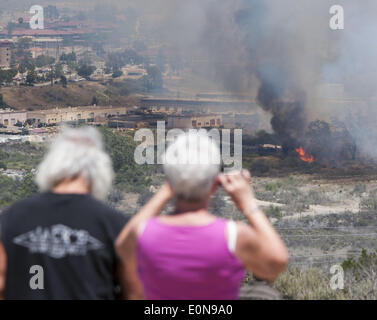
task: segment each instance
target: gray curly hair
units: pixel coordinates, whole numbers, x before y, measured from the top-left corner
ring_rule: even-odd
[[[83,177],[90,186],[90,192],[93,197],[102,200],[106,198],[111,188],[114,175],[111,159],[104,149],[101,135],[96,128],[87,127],[75,129],[64,127],[51,144],[48,152],[38,167],[35,180],[39,188],[42,192],[49,191],[61,181],[79,176]]]

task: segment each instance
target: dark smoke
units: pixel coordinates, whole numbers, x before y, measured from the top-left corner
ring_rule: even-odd
[[[240,1],[241,5],[235,15],[235,22],[241,33],[248,63],[248,70],[260,81],[257,97],[258,104],[272,115],[271,122],[272,129],[277,133],[283,144],[283,150],[289,151],[306,144],[304,140],[305,133],[308,123],[308,119],[306,110],[308,102],[307,96],[312,93],[313,89],[307,90],[308,86],[313,85],[319,77],[319,68],[325,61],[323,54],[313,55],[316,51],[305,36],[305,31],[309,31],[299,16],[305,12],[298,10],[283,9],[280,15],[276,15],[276,2],[268,1],[254,0],[252,1]],[[326,30],[317,29],[317,33],[321,31],[321,39],[328,42]],[[309,5],[305,0],[302,6],[313,9],[319,5]],[[291,17],[282,24],[278,24],[282,17],[287,19]],[[316,11],[311,10],[310,15],[315,15]],[[312,68],[305,72],[302,68]],[[304,47],[297,46],[299,44],[304,45]],[[316,17],[321,21],[321,16]]]
[[[306,102],[305,93],[297,94],[296,100],[292,102],[282,101],[281,96],[276,92],[275,88],[266,82],[262,82],[258,93],[257,100],[262,107],[273,115],[271,119],[271,125],[275,133],[277,133],[283,144],[284,151],[288,151],[298,147],[301,143],[299,141],[300,137],[302,137],[305,131],[306,125],[305,102]]]

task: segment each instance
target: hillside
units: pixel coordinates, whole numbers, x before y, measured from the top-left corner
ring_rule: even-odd
[[[100,105],[125,105],[134,103],[138,100],[136,96],[124,95],[115,88],[110,86],[106,86],[96,82],[82,82],[78,84],[70,84],[65,88],[61,85],[58,84],[53,86],[37,87],[9,87],[1,88],[0,91],[6,104],[12,108],[17,109],[23,109],[32,110],[49,107],[60,106],[78,106],[91,105],[94,96],[98,99]]]

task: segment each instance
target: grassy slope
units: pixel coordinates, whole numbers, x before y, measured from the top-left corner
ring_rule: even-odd
[[[22,87],[2,88],[0,92],[3,94],[4,100],[10,107],[17,109],[37,109],[56,106],[79,106],[90,105],[94,96],[96,96],[100,105],[123,105],[133,103],[136,99],[129,96],[124,96],[115,93],[109,94],[108,87],[96,82],[82,82],[79,84],[69,84],[66,89],[59,85],[40,87]]]

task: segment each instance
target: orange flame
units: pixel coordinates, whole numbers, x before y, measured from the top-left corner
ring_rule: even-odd
[[[300,146],[300,147],[295,149],[295,150],[299,155],[301,160],[305,162],[312,163],[314,162],[314,157],[311,155],[306,154],[305,150]]]

